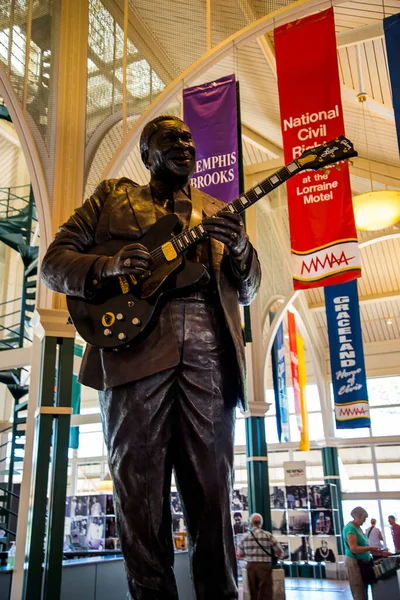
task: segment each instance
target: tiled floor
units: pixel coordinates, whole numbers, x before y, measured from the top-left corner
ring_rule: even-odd
[[[352,600],[348,582],[346,581],[323,580],[287,578],[285,580],[285,600]]]
[[[287,578],[285,582],[286,600],[323,600],[352,600],[352,598],[347,581],[320,580],[308,579],[291,579]]]

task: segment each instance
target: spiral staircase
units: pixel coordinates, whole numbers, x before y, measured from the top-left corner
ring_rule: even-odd
[[[0,188],[0,242],[6,245],[14,252],[18,252],[23,264],[23,275],[20,296],[0,303],[0,352],[21,348],[31,343],[30,318],[34,310],[37,288],[38,254],[34,232],[37,226],[37,222],[34,199],[31,185],[8,188]],[[22,463],[24,454],[26,415],[29,371],[24,368],[0,371],[0,382],[7,386],[13,400],[13,416],[9,424],[0,431],[0,454],[0,547],[0,553],[3,554],[15,537],[19,496],[13,481],[18,472],[18,465]],[[5,105],[0,102],[0,118],[11,122],[11,118]]]

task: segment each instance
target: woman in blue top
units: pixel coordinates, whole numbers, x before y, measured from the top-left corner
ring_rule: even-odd
[[[343,537],[345,549],[346,563],[351,592],[354,600],[367,600],[368,596],[368,583],[364,582],[361,575],[360,562],[372,562],[371,551],[375,555],[384,556],[388,556],[388,553],[375,546],[369,546],[369,542],[367,537],[360,528],[368,517],[368,513],[361,507],[357,507],[352,510],[351,515],[354,519],[346,525],[343,530]]]

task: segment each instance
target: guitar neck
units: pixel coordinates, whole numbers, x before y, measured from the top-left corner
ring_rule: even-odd
[[[243,212],[273,190],[281,185],[304,168],[298,161],[295,160],[262,181],[245,193],[242,194],[214,214],[215,217],[221,216],[225,212],[229,212],[239,214]],[[189,230],[185,230],[170,240],[171,243],[177,255],[182,254],[192,246],[207,238],[209,236],[201,223]],[[158,248],[151,253],[153,259],[160,258],[160,249]]]

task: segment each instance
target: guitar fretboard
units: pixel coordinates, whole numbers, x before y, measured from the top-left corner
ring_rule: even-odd
[[[243,212],[263,197],[282,184],[294,175],[304,168],[295,160],[262,181],[245,193],[242,194],[214,214],[215,217],[221,216],[225,212],[229,212],[239,214]],[[185,230],[170,240],[177,254],[181,254],[187,250],[193,245],[198,243],[207,237],[207,233],[201,222],[190,230]],[[157,262],[160,258],[160,248],[151,252],[152,259]]]

